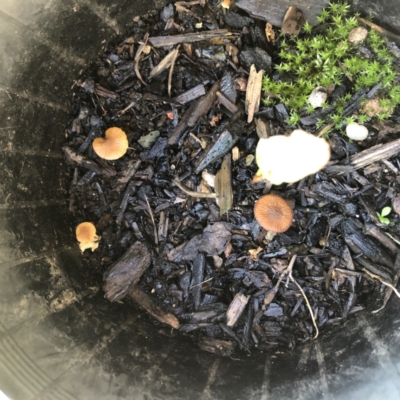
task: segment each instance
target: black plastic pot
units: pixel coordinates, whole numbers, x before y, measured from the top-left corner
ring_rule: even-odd
[[[97,57],[103,40],[109,40],[138,14],[160,7],[161,3],[123,0],[0,0],[0,389],[16,400],[44,399],[48,400],[127,399],[258,399],[400,399],[400,300],[394,297],[383,312],[375,316],[362,313],[338,329],[334,329],[316,341],[281,354],[253,354],[242,360],[217,357],[199,350],[189,339],[160,334],[147,316],[128,305],[108,303],[84,262],[75,242],[67,205],[68,174],[61,151],[67,121],[73,81],[84,64]],[[395,31],[400,12],[399,1],[357,2],[356,7],[365,14],[371,13],[386,26]]]

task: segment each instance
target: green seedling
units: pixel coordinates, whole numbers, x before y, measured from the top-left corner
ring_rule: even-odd
[[[380,213],[377,212],[377,215],[381,223],[388,225],[390,224],[390,220],[385,217],[390,214],[391,210],[392,210],[391,207],[384,207]]]
[[[377,93],[382,111],[376,117],[380,120],[388,118],[393,110],[400,102],[400,87],[394,84],[396,77],[393,57],[389,52],[383,38],[373,30],[369,30],[365,43],[374,55],[370,58],[366,58],[360,51],[358,46],[354,46],[349,42],[348,37],[352,29],[359,26],[357,16],[348,16],[349,4],[330,4],[319,16],[318,21],[326,27],[316,35],[315,30],[308,22],[303,28],[303,34],[293,37],[286,37],[282,40],[279,55],[281,63],[275,66],[281,79],[276,80],[266,75],[263,80],[264,100],[265,105],[272,105],[280,102],[287,106],[290,116],[287,122],[293,126],[297,125],[301,116],[313,113],[315,109],[307,102],[312,90],[319,86],[327,89],[333,85],[339,85],[347,81],[347,86],[351,85],[349,91],[341,98],[332,104],[325,102],[323,107],[334,106],[334,110],[325,120],[318,123],[319,126],[333,122],[336,129],[343,125],[344,119],[342,115],[348,100],[360,89],[369,89],[381,82],[381,88]],[[358,115],[351,115],[347,117],[346,124],[351,120],[355,122],[364,123],[370,118],[365,112],[361,111]]]

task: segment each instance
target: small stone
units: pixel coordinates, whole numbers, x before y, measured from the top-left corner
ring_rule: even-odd
[[[368,129],[364,126],[357,123],[351,123],[347,125],[346,129],[346,133],[349,138],[355,141],[361,141],[365,140],[368,136]]]
[[[144,148],[149,148],[156,140],[160,135],[160,131],[156,131],[158,130],[150,132],[148,135],[146,135],[141,137],[138,141],[139,144]]]
[[[348,36],[348,41],[353,45],[357,45],[364,41],[366,38],[368,34],[368,30],[366,28],[359,26],[360,27],[353,28],[350,32]]]
[[[308,99],[309,104],[313,107],[315,108],[322,107],[323,103],[326,101],[327,97],[327,90],[323,87],[319,86],[312,91]]]

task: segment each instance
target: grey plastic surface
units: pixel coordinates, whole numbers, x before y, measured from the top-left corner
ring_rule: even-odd
[[[385,311],[376,316],[363,314],[326,334],[317,341],[285,353],[253,354],[241,360],[221,358],[200,351],[188,339],[161,335],[147,317],[126,305],[108,303],[84,262],[75,243],[66,201],[68,178],[61,151],[68,114],[72,85],[83,65],[99,53],[102,41],[110,39],[137,15],[162,4],[130,0],[0,0],[0,388],[14,400],[161,399],[241,399],[245,400],[290,399],[400,399],[400,309],[398,299],[393,298]],[[379,10],[373,2],[356,1],[358,10],[371,10],[386,26],[395,30],[400,10],[399,1],[378,2],[385,8]]]

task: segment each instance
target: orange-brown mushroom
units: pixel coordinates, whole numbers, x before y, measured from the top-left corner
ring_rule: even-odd
[[[129,146],[129,145],[126,133],[118,127],[113,127],[106,130],[105,134],[105,138],[96,138],[93,142],[93,148],[97,155],[102,158],[106,160],[116,160],[122,157],[126,152]]]
[[[79,243],[79,246],[83,254],[86,249],[90,249],[93,251],[98,248],[99,244],[98,242],[100,237],[96,235],[96,229],[94,225],[89,222],[83,222],[76,227],[76,237]]]
[[[259,224],[265,229],[272,232],[279,233],[288,230],[292,223],[293,215],[293,211],[288,202],[279,196],[273,194],[269,194],[261,197],[255,204],[254,209],[254,215]]]
[[[231,0],[224,0],[221,2],[221,6],[224,8],[229,9],[231,5]]]

